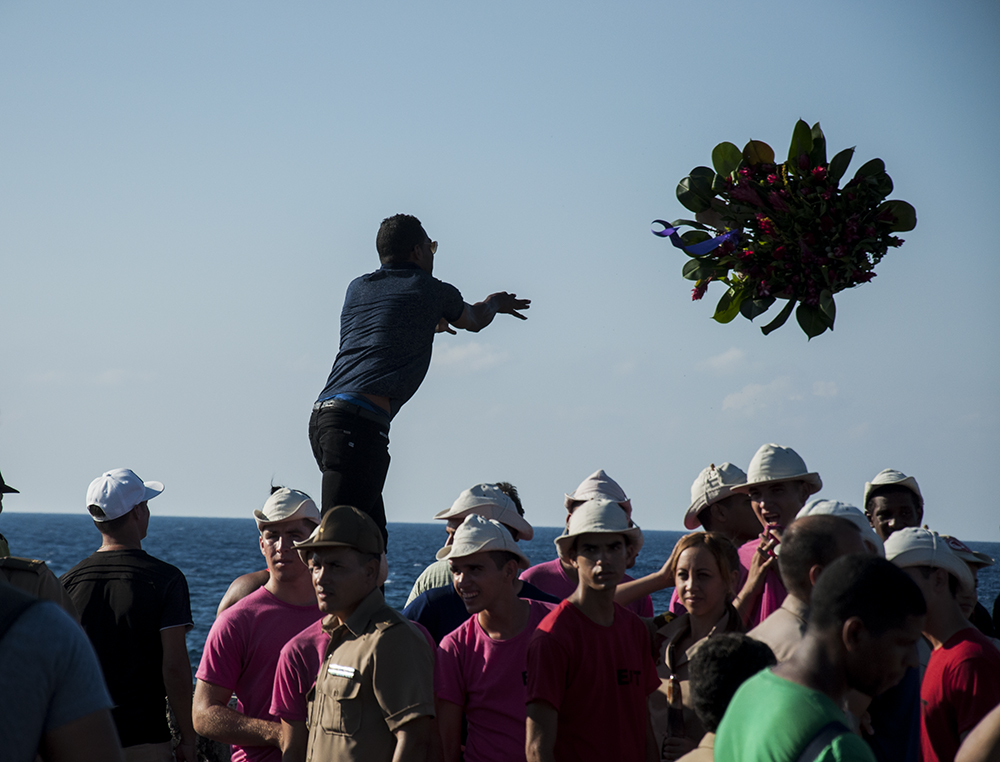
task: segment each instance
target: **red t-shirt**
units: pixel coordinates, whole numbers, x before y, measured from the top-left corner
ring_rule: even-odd
[[[952,762],[960,745],[962,735],[971,730],[1000,700],[1000,652],[991,641],[974,628],[970,627],[958,632],[931,654],[921,685],[921,749],[923,762]]]
[[[648,630],[638,617],[615,603],[614,623],[609,628],[596,624],[567,599],[544,618],[532,636],[528,647],[526,703],[545,701],[559,711],[554,758],[561,762],[577,762],[588,759],[642,762],[645,758],[648,717],[647,698],[661,684],[652,655]]]

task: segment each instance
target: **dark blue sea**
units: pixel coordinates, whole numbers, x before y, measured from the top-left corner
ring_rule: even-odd
[[[178,567],[188,579],[195,626],[187,638],[193,671],[197,669],[205,639],[215,617],[216,606],[233,578],[265,567],[259,548],[257,527],[252,519],[163,517],[153,516],[143,547],[148,553]],[[3,512],[0,529],[8,539],[12,555],[44,559],[57,577],[100,547],[100,534],[86,515]],[[387,603],[401,609],[414,581],[444,542],[445,534],[441,522],[432,524],[389,523],[389,576],[385,587]],[[644,531],[645,545],[630,575],[637,578],[660,569],[682,532]],[[562,528],[536,527],[533,541],[519,543],[534,564],[556,558],[554,540]],[[979,599],[990,611],[1000,588],[1000,564],[979,571]],[[969,547],[1000,559],[1000,543],[970,542]],[[666,610],[672,590],[668,589],[652,595],[656,613]]]

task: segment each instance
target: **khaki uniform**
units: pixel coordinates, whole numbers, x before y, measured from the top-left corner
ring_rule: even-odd
[[[779,663],[786,661],[794,652],[804,637],[807,622],[808,604],[790,593],[786,597],[780,608],[747,633],[752,638],[764,643],[770,647]]]
[[[80,616],[70,596],[56,577],[43,561],[39,560],[7,556],[0,559],[0,571],[11,585],[40,599],[54,602],[62,608],[76,621],[80,622]]]
[[[331,637],[315,688],[310,692],[308,762],[349,761],[390,762],[396,746],[395,732],[406,723],[424,716],[434,717],[434,693],[433,688],[434,654],[424,635],[398,612],[386,605],[380,590],[374,589],[362,602],[346,622],[330,629],[326,623],[323,628]]]

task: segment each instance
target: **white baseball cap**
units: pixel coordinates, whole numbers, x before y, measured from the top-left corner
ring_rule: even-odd
[[[885,542],[886,558],[901,568],[916,566],[927,566],[944,569],[957,578],[964,589],[970,591],[974,589],[975,585],[972,575],[966,563],[951,550],[946,540],[930,530],[914,527],[909,527],[893,532]]]
[[[698,513],[707,507],[734,494],[732,487],[747,482],[747,474],[731,463],[726,462],[717,467],[713,464],[703,470],[691,486],[691,503],[684,516],[684,527],[693,531],[699,527]]]
[[[805,505],[796,516],[796,519],[813,515],[832,515],[847,519],[857,526],[861,532],[861,538],[865,545],[872,549],[881,557],[885,557],[885,548],[882,540],[874,531],[867,517],[855,506],[838,501],[826,500],[812,500]]]
[[[496,520],[486,519],[476,514],[469,514],[455,533],[452,544],[439,550],[436,555],[437,560],[460,558],[482,552],[495,551],[504,551],[514,554],[518,559],[519,569],[527,569],[531,562],[519,547],[506,527]]]
[[[755,454],[749,465],[746,483],[732,486],[734,492],[749,493],[751,487],[759,484],[792,481],[804,481],[809,489],[809,495],[814,494],[822,489],[822,481],[818,473],[809,471],[804,461],[794,450],[773,443],[761,446]]]
[[[565,532],[554,540],[560,557],[567,561],[573,538],[584,534],[593,533],[621,534],[631,539],[635,552],[639,553],[644,543],[644,538],[640,528],[631,521],[616,500],[595,499],[584,502],[571,515]]]
[[[534,534],[532,526],[519,514],[513,500],[496,485],[483,483],[476,485],[462,492],[450,508],[435,514],[435,520],[463,519],[471,514],[476,514],[488,519],[495,520],[518,533],[518,539],[531,540]]]
[[[314,501],[306,493],[296,490],[283,487],[273,492],[269,497],[261,509],[254,509],[253,514],[260,531],[272,524],[298,518],[310,521],[317,526],[320,522],[321,515]]]
[[[164,490],[164,485],[157,481],[144,482],[130,469],[115,469],[104,474],[91,482],[87,492],[86,505],[89,511],[90,506],[97,506],[104,512],[102,517],[91,516],[96,522],[107,522],[118,518],[126,514],[141,503],[159,495]]]

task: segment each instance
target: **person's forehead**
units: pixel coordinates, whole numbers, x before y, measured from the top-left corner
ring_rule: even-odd
[[[485,565],[489,558],[489,551],[483,551],[464,556],[449,558],[450,565],[454,567],[464,567],[479,565]]]
[[[897,491],[872,497],[870,502],[874,511],[884,510],[915,509],[915,503],[914,496],[908,492]]]
[[[604,533],[585,533],[580,535],[577,541],[579,545],[594,545],[605,546],[617,543],[624,542],[625,535],[616,533]]]
[[[268,524],[263,527],[262,532],[282,533],[299,530],[304,530],[308,535],[316,525],[309,520],[296,517]]]
[[[353,548],[346,546],[322,546],[313,549],[313,558],[319,562],[324,564],[356,557],[356,552]]]

